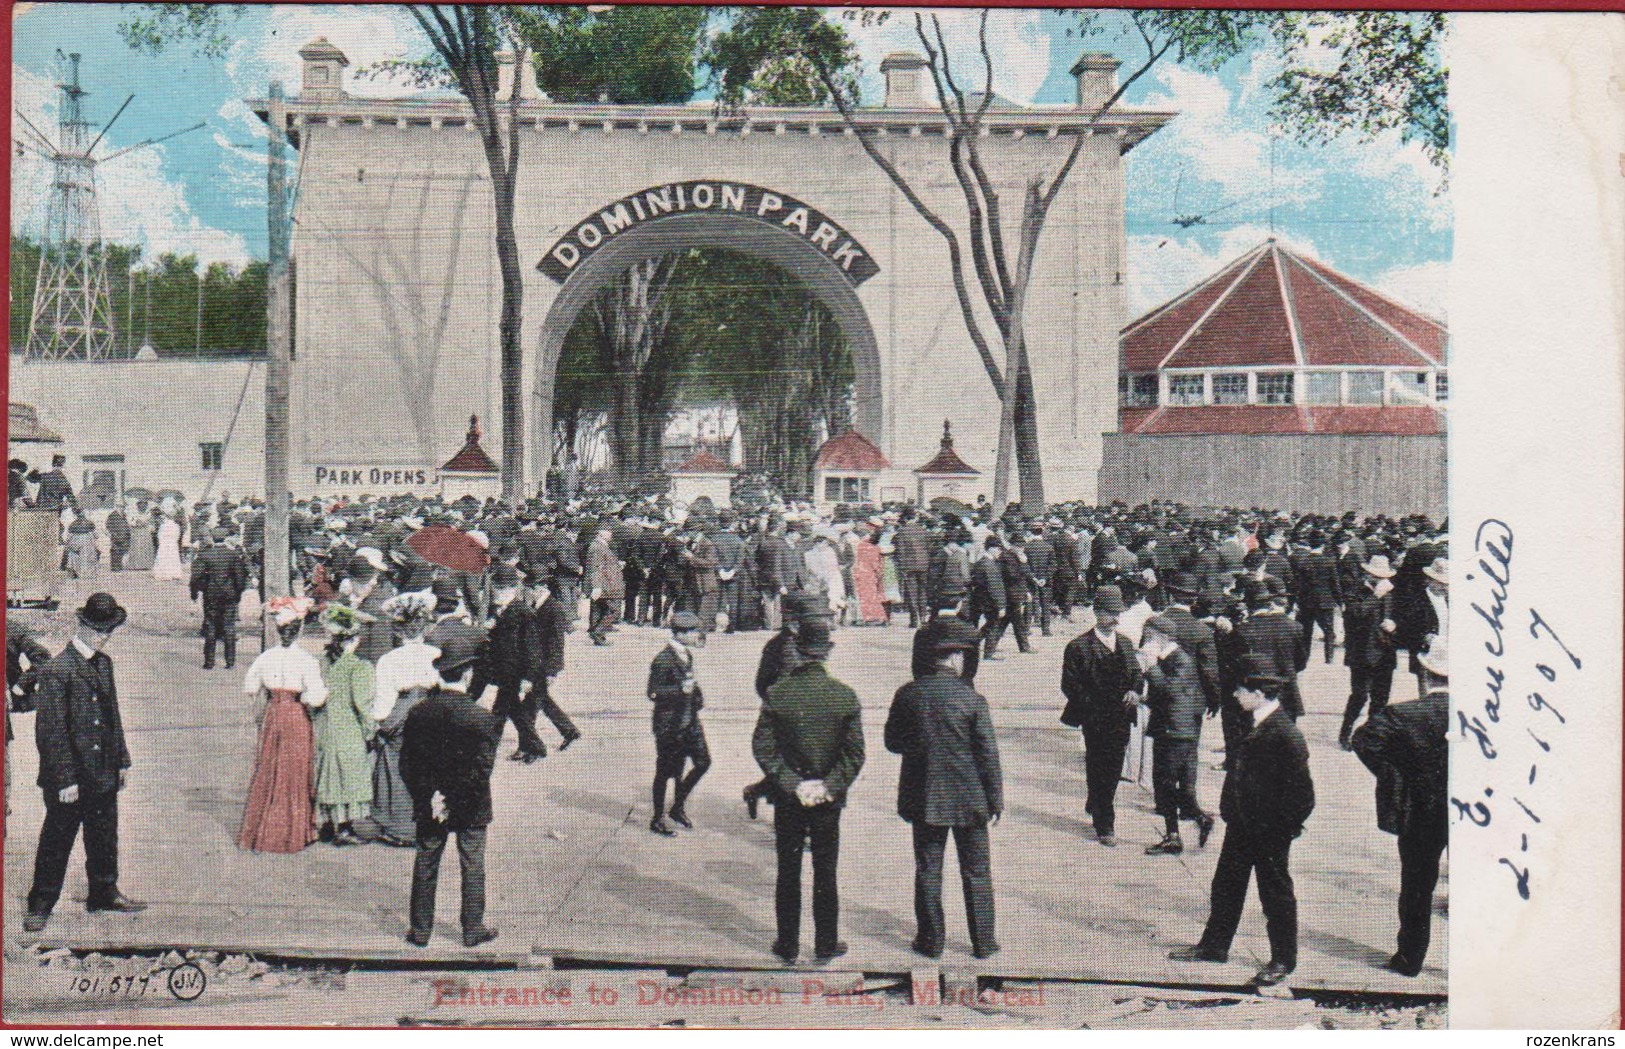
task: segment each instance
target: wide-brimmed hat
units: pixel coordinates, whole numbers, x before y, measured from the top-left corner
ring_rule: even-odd
[[[1422,569],[1423,576],[1440,583],[1448,585],[1449,581],[1449,560],[1443,556],[1435,559]]]
[[[811,616],[798,623],[795,639],[796,650],[805,658],[821,659],[827,656],[833,649],[829,619],[818,616]]]
[[[271,617],[278,628],[301,622],[314,606],[314,602],[308,597],[280,596],[270,599],[266,604],[266,613]]]
[[[1374,554],[1361,568],[1367,573],[1378,578],[1391,578],[1395,574],[1386,556],[1381,554]]]
[[[361,546],[355,552],[354,557],[365,561],[376,572],[382,573],[388,569],[388,564],[382,551],[372,546]]]
[[[120,626],[126,621],[128,613],[110,593],[99,592],[91,595],[77,613],[79,622],[100,633],[108,633]]]
[[[1417,661],[1427,672],[1438,677],[1449,678],[1448,638],[1446,634],[1430,635],[1428,648],[1417,655]]]
[[[320,618],[320,622],[329,633],[336,637],[351,637],[359,633],[365,625],[374,621],[374,616],[338,602],[328,604]]]
[[[670,629],[674,633],[698,631],[701,626],[700,620],[694,613],[683,611],[673,615],[670,621]]]

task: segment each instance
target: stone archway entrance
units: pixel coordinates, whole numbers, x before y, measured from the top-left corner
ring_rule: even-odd
[[[641,262],[693,248],[720,248],[757,258],[796,277],[829,312],[844,333],[854,363],[854,427],[872,440],[879,440],[883,419],[881,364],[874,328],[854,288],[879,270],[858,243],[823,216],[800,203],[758,188],[699,182],[685,189],[685,202],[694,198],[688,189],[701,188],[700,209],[669,212],[604,233],[605,217],[613,225],[620,214],[634,214],[621,202],[586,219],[557,242],[536,268],[562,283],[541,326],[536,352],[530,453],[541,470],[552,455],[554,391],[564,340],[583,308],[620,273]],[[724,188],[738,192],[731,207],[720,204]],[[658,187],[668,191],[665,198],[675,200],[674,187]]]

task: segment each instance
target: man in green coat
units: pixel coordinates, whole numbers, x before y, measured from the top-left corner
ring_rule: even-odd
[[[824,664],[833,647],[828,619],[808,616],[799,625],[794,643],[800,662],[769,688],[753,735],[753,755],[772,784],[778,864],[775,900],[778,934],[771,951],[788,964],[799,954],[802,857],[810,841],[813,871],[812,905],[815,931],[815,958],[824,962],[847,953],[847,945],[838,939],[838,889],[839,822],[847,791],[862,767],[865,756],[860,707],[854,690],[830,676]]]

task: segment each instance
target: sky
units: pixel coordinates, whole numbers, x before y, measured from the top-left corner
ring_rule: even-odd
[[[1450,196],[1419,148],[1390,135],[1371,143],[1348,136],[1325,145],[1302,145],[1272,127],[1265,85],[1275,69],[1269,53],[1242,55],[1213,74],[1163,62],[1132,87],[1124,104],[1177,112],[1179,116],[1127,155],[1128,305],[1136,316],[1184,290],[1270,236],[1442,319],[1451,242]],[[130,51],[116,32],[130,11],[121,5],[17,4],[13,21],[14,99],[20,112],[55,137],[57,51],[79,51],[87,117],[99,126],[133,93],[134,99],[103,140],[99,155],[202,122],[206,127],[128,154],[99,169],[101,222],[106,239],[142,245],[148,258],[167,252],[238,265],[266,254],[264,130],[242,99],[264,96],[269,79],[279,76],[292,93],[299,83],[298,47],[322,34],[347,54],[352,70],[380,60],[420,54],[426,44],[408,15],[393,6],[269,6],[248,8],[230,24],[236,41],[223,59],[196,58],[184,47],[153,56]],[[1113,33],[1081,38],[1071,13],[999,9],[989,16],[988,37],[996,62],[994,90],[1017,103],[1063,104],[1076,98],[1069,67],[1082,50],[1112,50],[1130,71],[1144,58],[1139,38]],[[844,22],[858,42],[866,102],[881,96],[880,59],[894,50],[919,50],[912,14],[901,10],[876,27]],[[50,165],[13,147],[12,222],[16,231],[38,231]],[[942,12],[949,54],[959,56],[958,69],[977,64],[975,12]],[[347,76],[345,89],[358,97],[408,94],[401,85]],[[1183,230],[1172,221],[1176,215],[1207,215],[1207,222]]]

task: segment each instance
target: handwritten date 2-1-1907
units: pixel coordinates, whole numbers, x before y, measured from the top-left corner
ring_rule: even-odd
[[[1460,737],[1473,743],[1453,781],[1458,786],[1481,782],[1475,798],[1450,797],[1457,820],[1497,836],[1498,864],[1510,872],[1513,887],[1522,900],[1531,898],[1530,842],[1542,823],[1540,769],[1558,758],[1562,732],[1569,722],[1567,696],[1577,693],[1573,686],[1583,665],[1542,613],[1532,606],[1519,610],[1513,599],[1514,531],[1500,519],[1487,519],[1476,528],[1471,562],[1464,576],[1466,597],[1488,659],[1483,664],[1481,683],[1456,690],[1455,718]],[[1522,694],[1522,704],[1506,698]]]

